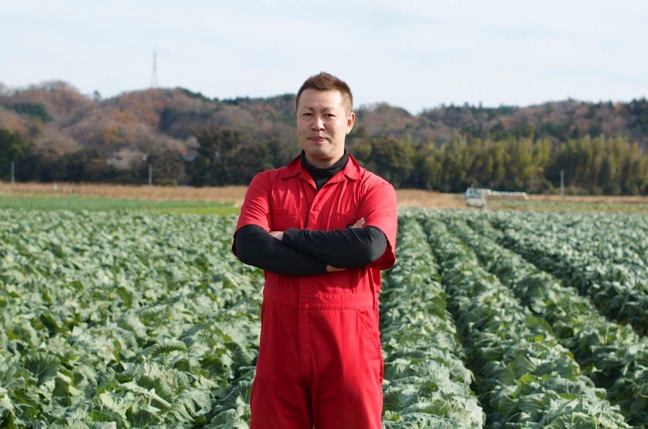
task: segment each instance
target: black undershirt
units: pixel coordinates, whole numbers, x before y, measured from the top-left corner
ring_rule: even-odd
[[[258,225],[246,225],[238,230],[235,235],[235,247],[238,258],[243,262],[271,272],[299,276],[325,273],[327,265],[342,268],[353,268],[362,267],[379,259],[385,251],[388,243],[385,234],[378,228],[373,226],[324,231],[301,229],[289,229],[284,232],[283,240],[279,241]],[[302,166],[311,174],[318,190],[331,178],[345,167],[349,157],[346,150],[343,157],[329,168],[318,168],[309,163],[302,151],[301,158]]]
[[[318,190],[320,190],[325,183],[339,172],[343,170],[347,163],[349,158],[347,151],[345,150],[343,155],[340,160],[328,167],[322,168],[318,168],[307,161],[304,150],[301,152],[300,157],[302,166],[309,172],[315,183]]]

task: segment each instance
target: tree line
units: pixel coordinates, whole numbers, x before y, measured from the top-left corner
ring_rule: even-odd
[[[638,143],[633,143],[622,137],[583,137],[557,142],[547,138],[538,140],[528,137],[511,137],[495,140],[456,135],[446,144],[429,143],[416,145],[409,139],[357,137],[352,134],[348,142],[348,150],[365,166],[390,181],[398,188],[415,188],[448,192],[463,192],[467,187],[476,186],[502,190],[548,193],[556,192],[563,179],[568,192],[586,194],[627,195],[645,195],[648,191],[648,156]],[[49,157],[35,151],[17,134],[0,129],[0,177],[7,181],[10,174],[10,162],[14,162],[15,180],[46,182],[99,182],[129,184],[147,184],[152,166],[154,183],[164,185],[183,184],[197,186],[246,185],[258,171],[281,166],[298,154],[296,141],[291,152],[278,141],[256,141],[245,131],[229,129],[214,129],[196,134],[198,145],[195,156],[184,158],[169,150],[155,152],[126,169],[111,165],[96,151],[86,149],[57,157]]]
[[[358,158],[397,186],[449,192],[463,192],[467,187],[474,186],[507,191],[521,191],[540,194],[557,192],[563,182],[569,192],[577,194],[642,195],[648,191],[648,157],[637,143],[631,143],[621,137],[611,139],[604,137],[583,137],[569,140],[563,143],[547,139],[537,140],[527,137],[495,140],[456,136],[451,142],[441,145],[431,144],[415,147],[408,141],[388,141],[360,142],[355,145]]]
[[[203,186],[246,185],[258,171],[283,165],[298,154],[294,117],[294,94],[287,94],[263,99],[241,98],[220,101],[182,88],[135,91],[104,100],[97,92],[88,98],[65,82],[51,82],[21,90],[12,90],[0,85],[0,180],[28,181],[49,182],[97,182],[142,185],[152,179],[154,184]],[[470,186],[535,193],[557,192],[563,178],[567,192],[583,194],[640,195],[648,193],[648,101],[643,98],[626,103],[587,103],[571,100],[524,107],[442,106],[413,115],[406,110],[383,103],[358,107],[356,126],[347,141],[347,148],[363,165],[389,180],[397,187],[460,193]]]

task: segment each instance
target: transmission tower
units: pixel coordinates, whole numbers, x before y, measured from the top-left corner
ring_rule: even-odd
[[[153,57],[153,63],[151,79],[151,88],[157,88],[158,86],[157,65],[157,54],[156,50],[154,50]]]

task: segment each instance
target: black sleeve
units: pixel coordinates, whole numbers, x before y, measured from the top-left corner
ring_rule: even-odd
[[[304,253],[290,247],[281,241],[273,237],[262,228],[256,225],[246,225],[238,230],[233,238],[238,258],[245,263],[275,273],[301,276],[325,273],[327,264]]]
[[[344,268],[355,268],[365,266],[379,259],[384,253],[387,248],[387,239],[382,230],[373,226],[359,228],[351,228],[327,231],[291,229],[284,231],[283,242],[291,247],[314,257],[319,260],[335,267]]]

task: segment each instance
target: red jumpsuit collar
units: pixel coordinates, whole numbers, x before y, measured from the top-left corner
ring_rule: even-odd
[[[357,180],[360,178],[362,169],[355,158],[349,153],[349,160],[341,172],[337,174],[329,180],[335,182],[340,181],[340,175],[342,174],[351,180]],[[306,169],[302,167],[300,156],[299,155],[282,169],[280,176],[283,179],[294,177],[300,175],[306,178],[310,177],[310,175]]]

